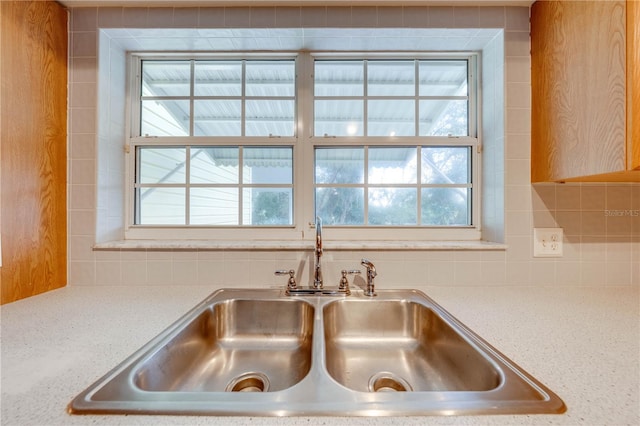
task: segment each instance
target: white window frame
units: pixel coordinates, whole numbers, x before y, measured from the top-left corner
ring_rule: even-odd
[[[426,146],[430,145],[471,147],[471,226],[326,226],[322,230],[326,238],[333,240],[366,241],[472,241],[481,239],[481,147],[480,70],[478,52],[432,53],[355,52],[323,53],[305,52],[266,54],[238,53],[219,55],[186,52],[140,53],[128,54],[129,69],[127,91],[126,131],[125,212],[125,239],[200,240],[250,241],[255,240],[288,241],[313,240],[315,219],[314,190],[314,150],[316,146]],[[265,226],[196,226],[134,225],[135,194],[134,185],[136,166],[136,147],[151,146],[202,146],[211,145],[230,146],[234,145],[253,146],[293,146],[293,225],[273,227]],[[139,94],[141,63],[142,59],[195,59],[219,60],[240,59],[273,59],[296,58],[296,131],[293,137],[201,137],[186,140],[182,137],[156,137],[138,136],[140,119]],[[332,59],[468,59],[469,109],[469,136],[451,137],[403,137],[399,138],[377,137],[313,137],[313,71],[315,58]]]

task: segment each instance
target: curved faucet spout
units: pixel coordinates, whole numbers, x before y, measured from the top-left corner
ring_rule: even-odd
[[[321,258],[323,253],[322,242],[322,221],[320,217],[316,217],[315,227],[316,229],[315,255],[314,276],[314,280],[313,284],[314,288],[323,288],[323,282],[321,266]]]

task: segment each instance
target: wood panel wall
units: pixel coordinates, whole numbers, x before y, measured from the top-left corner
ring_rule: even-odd
[[[1,141],[1,231],[2,235],[1,304],[7,303],[66,285],[66,163],[67,113],[67,11],[55,1],[3,1],[1,6],[0,72],[2,76],[0,89]]]
[[[625,1],[538,1],[532,5],[531,34],[532,66],[532,182],[557,181],[572,177],[605,174],[626,170],[626,73],[626,12]]]
[[[627,136],[628,150],[631,154],[628,158],[628,168],[632,170],[636,170],[640,171],[640,0],[627,0],[627,106],[628,110],[627,117],[628,122],[627,129]]]

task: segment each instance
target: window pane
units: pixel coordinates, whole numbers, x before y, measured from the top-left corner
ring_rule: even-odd
[[[419,62],[419,96],[468,96],[467,71],[467,60],[449,61],[433,60]]]
[[[416,131],[415,126],[415,101],[411,100],[370,100],[368,103],[367,120],[369,136],[415,136]]]
[[[194,136],[241,136],[241,100],[196,100],[194,103]]]
[[[469,211],[470,190],[466,188],[423,188],[421,204],[422,206],[422,224],[436,226],[459,226],[470,225],[469,216]]]
[[[245,188],[243,191],[243,225],[293,225],[293,205],[292,188]]]
[[[368,219],[370,225],[417,225],[417,190],[414,188],[370,188],[368,196]]]
[[[189,136],[189,126],[190,112],[189,101],[183,100],[143,100],[141,107],[141,136]]]
[[[291,97],[295,96],[295,62],[291,60],[289,61],[250,61],[246,62],[246,96],[273,97],[280,97],[284,96]]]
[[[445,136],[449,135],[456,136],[468,136],[468,100],[424,100],[419,102],[419,111],[420,116],[419,131],[419,136]]]
[[[186,148],[154,148],[140,147],[138,150],[138,168],[136,176],[137,183],[150,184],[166,184],[185,183],[185,172]]]
[[[243,184],[292,184],[292,179],[293,169],[292,165],[293,161],[291,148],[254,147],[243,149]]]
[[[154,187],[152,188],[138,188],[136,194],[139,217],[139,224],[144,225],[152,225],[156,224],[169,225],[185,225],[185,188],[162,188]]]
[[[194,92],[195,96],[241,96],[242,92],[242,61],[197,61],[195,64],[195,79]]]
[[[190,96],[190,88],[191,74],[189,61],[142,61],[142,96]]]
[[[315,182],[318,184],[333,184],[337,183],[344,184],[353,184],[364,183],[364,148],[316,148],[315,153]]]
[[[239,225],[239,212],[239,197],[237,188],[190,188],[190,223],[196,225]]]
[[[359,100],[316,100],[314,106],[314,123],[315,121],[314,134],[317,136],[329,135],[330,136],[363,136],[363,101]]]
[[[364,93],[364,61],[316,61],[314,75],[314,94],[316,97],[325,96],[338,96],[342,97],[349,96],[362,96]]]
[[[423,147],[422,152],[422,183],[431,184],[465,184],[470,182],[470,147]]]
[[[235,184],[239,183],[239,149],[236,147],[191,147],[191,155],[190,182],[197,184],[203,183],[220,184]]]
[[[368,92],[369,96],[415,96],[415,63],[412,59],[411,61],[369,61],[367,70]]]
[[[271,135],[278,136],[293,136],[295,129],[295,100],[246,100],[246,136],[267,136]]]
[[[417,151],[415,147],[404,147],[400,148],[369,148],[368,182],[372,184],[413,184],[417,183]]]
[[[364,188],[350,188],[330,187],[328,188],[316,188],[316,215],[322,218],[324,225],[360,225],[364,224]]]

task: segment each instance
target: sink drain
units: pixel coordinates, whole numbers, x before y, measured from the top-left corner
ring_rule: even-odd
[[[229,382],[225,389],[226,392],[267,392],[269,388],[269,380],[265,374],[255,372],[251,372],[240,375]]]
[[[380,372],[372,376],[369,381],[369,392],[395,392],[412,391],[413,389],[406,380],[391,373],[387,372]]]

